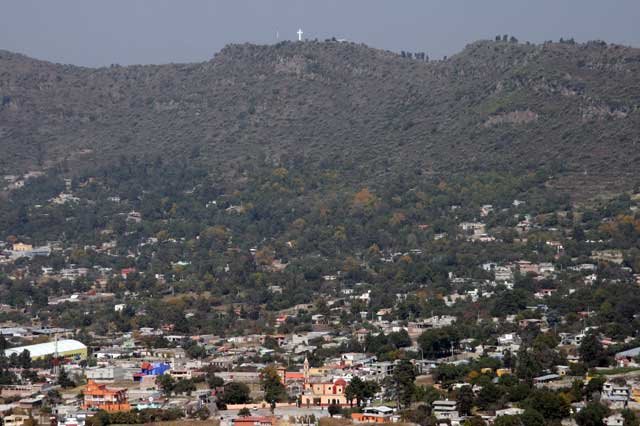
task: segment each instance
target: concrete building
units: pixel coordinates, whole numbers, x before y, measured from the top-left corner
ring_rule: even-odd
[[[94,410],[117,411],[129,411],[131,408],[128,402],[127,390],[123,388],[107,388],[106,385],[100,384],[93,381],[89,381],[83,393],[84,393],[83,409]]]

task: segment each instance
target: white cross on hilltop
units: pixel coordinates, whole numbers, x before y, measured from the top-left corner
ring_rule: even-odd
[[[298,41],[302,41],[302,37],[303,33],[302,29],[299,29],[297,32],[298,37]]]

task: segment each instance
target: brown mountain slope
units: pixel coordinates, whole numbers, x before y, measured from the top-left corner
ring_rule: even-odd
[[[64,161],[73,167],[111,161],[123,155],[180,157],[225,168],[254,157],[274,162],[301,156],[332,167],[357,168],[370,179],[410,168],[436,174],[479,169],[529,170],[554,163],[566,176],[585,175],[632,184],[640,155],[638,148],[640,124],[640,50],[594,42],[583,44],[551,43],[536,45],[484,41],[469,45],[459,54],[444,61],[425,62],[351,43],[322,42],[284,43],[272,46],[230,45],[206,63],[118,67],[93,69],[53,64],[0,50],[0,174],[45,167]]]

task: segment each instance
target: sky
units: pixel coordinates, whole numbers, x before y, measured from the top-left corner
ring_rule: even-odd
[[[304,38],[321,40],[333,36],[379,48],[397,51],[425,52],[434,59],[459,52],[467,44],[476,40],[493,38],[498,34],[514,35],[521,41],[540,42],[574,37],[576,41],[599,40],[640,47],[640,0],[326,0],[1,0],[0,48],[55,62],[87,66],[95,66],[206,61],[228,43],[248,43],[269,44],[288,39],[297,39],[297,28],[302,28]]]

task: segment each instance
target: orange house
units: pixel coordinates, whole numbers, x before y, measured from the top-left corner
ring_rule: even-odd
[[[103,384],[99,384],[91,380],[89,380],[84,391],[84,402],[82,408],[86,410],[103,410],[111,412],[118,411],[128,411],[132,409],[128,401],[127,390],[123,388],[108,388]]]
[[[351,417],[354,422],[361,423],[391,423],[392,421],[391,416],[380,415],[378,414],[356,413],[351,413]]]
[[[393,422],[393,416],[394,410],[388,407],[383,406],[381,407],[369,407],[364,409],[362,413],[352,413],[351,416],[352,420],[357,423],[389,423]]]

